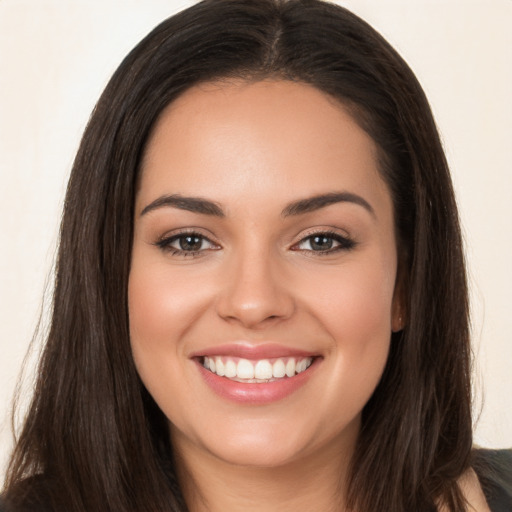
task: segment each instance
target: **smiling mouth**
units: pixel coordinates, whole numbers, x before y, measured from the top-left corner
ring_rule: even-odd
[[[217,375],[236,382],[245,383],[267,383],[290,378],[295,376],[307,370],[313,362],[314,357],[289,357],[254,360],[224,356],[204,356],[201,361],[204,368]]]

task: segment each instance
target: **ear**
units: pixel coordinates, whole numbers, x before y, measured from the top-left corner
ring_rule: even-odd
[[[395,333],[403,330],[406,324],[407,314],[406,316],[405,297],[405,280],[403,277],[403,273],[399,271],[397,275],[393,297],[392,303],[391,320],[391,330]]]

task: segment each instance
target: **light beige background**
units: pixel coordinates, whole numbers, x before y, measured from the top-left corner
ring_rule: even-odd
[[[65,184],[79,140],[92,107],[116,66],[135,43],[160,21],[193,1],[181,0],[0,0],[0,377],[0,475],[11,445],[10,428],[7,413],[20,367],[38,320],[45,285],[52,266]],[[348,0],[340,1],[374,25],[397,48],[414,69],[428,94],[442,134],[457,190],[465,234],[472,293],[474,351],[476,356],[475,383],[478,398],[475,409],[479,413],[483,396],[483,412],[476,426],[476,442],[496,448],[512,445],[512,183],[512,0]],[[23,396],[30,395],[31,358]],[[46,287],[47,305],[51,294],[51,284]]]

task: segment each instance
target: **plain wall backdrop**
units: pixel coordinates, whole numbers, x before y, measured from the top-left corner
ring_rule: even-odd
[[[9,414],[10,403],[23,360],[38,321],[45,289],[47,311],[51,300],[51,274],[65,185],[78,144],[90,113],[105,84],[126,53],[158,22],[194,2],[185,0],[0,0],[0,401],[0,476],[11,446]],[[338,1],[366,19],[394,45],[415,71],[429,98],[441,132],[454,179],[465,237],[472,298],[475,365],[476,416],[483,410],[476,425],[476,443],[491,447],[512,446],[512,266],[512,29],[512,0],[348,0]],[[35,343],[34,356],[29,360],[22,396],[26,401],[32,385],[33,365],[40,343],[40,336]]]

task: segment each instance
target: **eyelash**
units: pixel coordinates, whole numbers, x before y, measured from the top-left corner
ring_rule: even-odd
[[[341,251],[349,251],[355,248],[356,242],[347,236],[340,235],[339,233],[332,231],[327,231],[323,230],[321,231],[313,232],[304,237],[296,244],[291,248],[294,250],[302,252],[313,253],[317,256],[323,256],[332,254]],[[293,249],[294,246],[295,248],[307,241],[311,241],[315,238],[321,238],[332,240],[339,244],[336,247],[321,251],[314,251],[311,249]]]
[[[194,231],[184,231],[169,237],[165,237],[159,240],[155,243],[161,250],[168,253],[172,256],[194,257],[199,255],[209,249],[204,249],[188,251],[174,247],[171,244],[185,238],[198,238],[201,242],[201,246],[205,241],[217,248],[219,246],[205,236]]]
[[[341,251],[349,251],[355,248],[356,242],[348,237],[332,231],[320,231],[309,234],[304,237],[297,243],[293,245],[291,249],[298,252],[313,253],[318,256],[322,256],[332,254]],[[219,246],[202,234],[192,231],[185,231],[168,237],[164,237],[154,244],[163,251],[168,253],[172,256],[194,257],[199,255],[212,248],[187,251],[170,245],[182,239],[188,238],[196,238],[200,240],[201,246],[205,241],[213,246],[215,251]],[[311,249],[302,249],[298,247],[307,241],[311,242],[316,237],[332,240],[339,244],[335,247],[324,250],[315,251]]]

